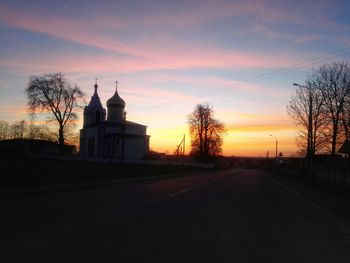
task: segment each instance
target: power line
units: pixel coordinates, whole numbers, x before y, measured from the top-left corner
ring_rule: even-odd
[[[210,91],[198,94],[196,98],[184,99],[180,101],[179,99],[175,99],[153,105],[142,107],[142,109],[147,109],[151,108],[169,106],[177,109],[176,105],[181,103],[182,104],[192,102],[199,99],[209,95],[214,95],[218,94],[227,90],[231,90],[234,88],[240,88],[248,86],[251,83],[255,83],[269,79],[295,71],[303,68],[310,67],[317,64],[325,61],[331,58],[336,57],[343,56],[350,52],[350,48],[344,48],[338,50],[332,51],[322,56],[317,57],[313,58],[308,61],[291,64],[281,69],[274,70],[260,75],[249,78],[240,82],[242,83],[238,85],[228,85],[221,87],[215,89]],[[164,128],[154,125],[148,125],[148,127],[156,129],[162,129]]]
[[[337,57],[342,56],[350,52],[350,48],[345,48],[337,50],[328,53],[322,56],[316,57],[306,62],[301,62],[289,65],[281,69],[279,69],[252,77],[245,80],[241,81],[241,84],[237,85],[229,85],[217,88],[213,90],[206,92],[198,94],[196,98],[184,99],[180,101],[179,99],[175,99],[160,103],[144,107],[142,109],[152,108],[156,107],[165,106],[173,106],[179,103],[187,103],[209,95],[215,95],[222,92],[226,90],[231,90],[234,88],[241,88],[246,86],[253,82],[254,83],[262,81],[269,79],[295,71],[303,68],[310,67],[317,64],[327,60],[333,57]]]

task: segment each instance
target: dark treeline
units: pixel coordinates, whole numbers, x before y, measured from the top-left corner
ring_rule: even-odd
[[[37,125],[32,123],[28,124],[25,120],[23,120],[11,123],[5,122],[7,121],[0,120],[0,140],[15,139],[37,139],[42,140],[57,141],[54,133],[50,131],[46,125]]]
[[[0,119],[0,141],[12,139],[26,139],[43,140],[55,142],[58,142],[58,137],[57,133],[54,128],[49,123],[43,124],[35,124],[32,122],[28,122],[24,120],[19,121],[11,123]],[[78,133],[71,131],[73,132],[67,133],[67,143],[69,144],[78,145],[78,137],[79,137]]]
[[[296,125],[299,134],[298,141],[301,151],[304,156],[311,156],[315,154],[328,153],[332,155],[336,155],[339,148],[346,140],[349,140],[350,132],[350,66],[349,62],[339,62],[337,63],[327,64],[313,70],[308,75],[303,86],[294,82],[294,86],[298,86],[287,107],[287,111]]]

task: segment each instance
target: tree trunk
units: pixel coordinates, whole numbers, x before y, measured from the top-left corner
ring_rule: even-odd
[[[199,155],[202,156],[203,154],[203,137],[202,132],[203,134],[202,130],[202,126],[200,127],[199,136]]]
[[[332,143],[331,154],[334,156],[336,153],[336,149],[337,129],[338,131],[337,126],[334,126],[334,128],[332,136]]]
[[[200,122],[199,137],[200,143],[199,156],[202,157],[203,155],[204,146],[203,143],[204,145],[203,138],[203,117],[204,116],[200,115]]]
[[[64,131],[62,126],[60,126],[59,131],[59,141],[58,139],[59,145],[59,152],[62,156],[63,153],[64,147],[64,140],[65,142],[64,135]]]
[[[204,139],[204,156],[205,158],[208,157],[209,154],[208,143],[209,145],[208,140],[208,131],[207,122],[205,126]]]

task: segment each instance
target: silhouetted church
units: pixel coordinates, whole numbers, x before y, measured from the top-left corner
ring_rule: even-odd
[[[116,82],[116,89],[114,94],[107,102],[107,120],[106,117],[106,111],[103,107],[97,92],[98,86],[96,81],[94,86],[95,90],[88,105],[84,109],[84,120],[83,127],[80,131],[80,156],[101,157],[111,157],[120,158],[124,151],[124,159],[143,159],[148,155],[149,149],[149,136],[146,134],[147,126],[142,125],[137,123],[125,120],[125,102],[119,95],[117,89],[118,82]]]

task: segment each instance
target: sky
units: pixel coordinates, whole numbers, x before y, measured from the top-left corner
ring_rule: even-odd
[[[87,94],[88,102],[93,92],[94,79],[98,77],[98,92],[104,106],[107,99],[113,95],[117,79],[119,95],[126,101],[127,119],[147,125],[151,150],[173,153],[185,133],[189,146],[187,117],[198,103],[209,102],[213,107],[216,118],[225,123],[227,131],[224,137],[223,154],[239,156],[265,156],[267,152],[274,156],[276,137],[278,141],[278,151],[289,157],[297,154],[296,129],[286,112],[286,107],[295,89],[292,82],[303,84],[309,72],[323,64],[350,59],[350,1],[220,1],[202,0],[170,1],[166,0],[152,1],[144,0],[108,1],[66,0],[34,1],[0,0],[0,120],[11,122],[28,119],[25,90],[30,76],[61,71],[71,83],[76,84]],[[77,130],[82,126],[82,113]]]

